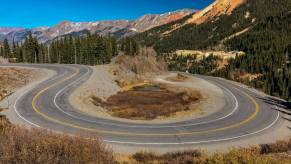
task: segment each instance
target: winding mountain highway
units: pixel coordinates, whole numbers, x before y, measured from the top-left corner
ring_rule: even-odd
[[[204,79],[220,87],[224,92],[226,104],[223,109],[216,113],[201,118],[173,123],[157,124],[139,124],[122,122],[90,116],[79,111],[72,106],[68,100],[69,95],[80,85],[88,79],[92,73],[92,69],[90,67],[78,65],[16,65],[25,67],[42,68],[52,70],[56,72],[54,76],[38,85],[33,90],[28,90],[18,97],[14,104],[13,108],[18,116],[30,125],[68,134],[76,134],[97,135],[107,143],[118,145],[134,146],[138,146],[150,148],[159,147],[167,147],[172,148],[193,145],[202,146],[206,144],[236,140],[270,132],[281,120],[280,113],[275,109],[278,107],[268,104],[261,95],[249,89],[223,79],[218,78],[195,75],[196,77]]]

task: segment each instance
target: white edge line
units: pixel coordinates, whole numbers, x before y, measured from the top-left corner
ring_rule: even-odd
[[[14,110],[18,117],[19,117],[30,124],[39,128],[40,128],[42,127],[38,125],[34,123],[33,123],[22,116],[18,111],[16,105],[20,99],[21,98],[25,95],[26,95],[28,91],[32,91],[30,90],[26,90],[25,93],[18,97],[14,103],[14,107],[13,105],[14,109]]]
[[[231,140],[240,138],[256,134],[266,130],[270,128],[278,121],[280,116],[280,112],[278,112],[276,120],[275,120],[268,126],[260,130],[247,134],[234,137],[218,139],[214,140],[199,141],[193,142],[187,142],[169,143],[148,143],[130,142],[115,141],[111,140],[103,140],[103,141],[108,143],[123,144],[140,145],[185,145],[198,144],[205,143],[218,142]]]
[[[89,73],[89,69],[87,67],[87,71],[86,74],[85,74],[75,81],[71,83],[62,89],[58,92],[57,93],[54,98],[54,103],[57,108],[62,112],[67,115],[73,118],[87,122],[103,124],[104,125],[110,125],[119,127],[123,127],[140,128],[148,128],[155,129],[162,128],[166,128],[185,127],[190,126],[201,125],[211,123],[224,119],[230,116],[237,111],[238,107],[239,107],[237,98],[235,96],[231,91],[220,84],[217,83],[217,84],[231,94],[235,101],[235,106],[233,110],[228,114],[227,115],[220,118],[214,119],[216,120],[207,121],[196,123],[192,123],[180,125],[174,125],[156,126],[151,126],[133,125],[121,125],[113,123],[107,123],[95,121],[87,120],[80,117],[78,117],[67,112],[62,109],[56,102],[57,97],[66,89],[70,86],[82,80],[83,76],[85,76]],[[216,85],[215,83],[214,85]]]
[[[14,103],[13,107],[15,112],[19,118],[23,120],[33,126],[40,128],[42,128],[41,126],[28,120],[21,115],[17,109],[17,107],[16,107],[18,103],[19,100],[30,91],[33,89],[28,89],[20,96],[18,96]],[[52,81],[58,77],[58,74],[56,77],[49,79],[44,79],[44,80],[40,82],[35,84],[35,86],[36,86],[42,83],[43,82],[48,82]],[[27,66],[22,66],[25,67],[30,67],[29,65]],[[13,67],[15,66],[10,66]],[[22,67],[21,65],[20,67]]]
[[[266,130],[270,128],[278,121],[280,116],[280,112],[278,110],[276,119],[268,126],[262,129],[255,132],[254,132],[247,134],[234,137],[227,138],[214,140],[199,141],[193,142],[187,142],[169,143],[147,143],[129,142],[116,141],[110,140],[103,140],[104,142],[111,143],[124,144],[141,145],[180,145],[193,144],[208,143],[215,142],[226,141],[240,138],[245,137],[247,136],[256,134]],[[36,124],[29,121],[19,114],[17,110],[16,105],[19,99],[25,95],[29,90],[27,90],[23,95],[18,97],[14,104],[14,109],[17,115],[24,120],[30,124],[35,126],[41,128],[40,126]]]

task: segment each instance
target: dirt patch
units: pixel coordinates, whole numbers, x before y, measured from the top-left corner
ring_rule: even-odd
[[[120,92],[110,97],[105,101],[103,101],[99,98],[95,96],[91,96],[92,102],[97,106],[101,106],[106,109],[112,116],[129,119],[136,120],[152,120],[158,118],[164,118],[169,117],[177,113],[177,112],[193,110],[191,104],[199,100],[202,96],[196,91],[190,91],[186,89],[181,88],[175,89],[165,85],[146,84],[148,85],[145,85],[133,87],[131,90]]]
[[[37,70],[33,69],[17,68],[7,67],[3,67],[1,68],[0,69],[0,101],[7,96],[14,92],[16,89],[26,85],[27,84],[34,79],[40,77],[40,72]]]
[[[151,48],[141,48],[139,54],[135,56],[121,55],[118,56],[113,59],[110,65],[108,65],[108,72],[110,72],[114,77],[115,81],[121,88],[133,85],[137,83],[145,83],[154,76],[166,73],[167,71],[167,66],[163,59],[157,57],[157,55],[155,51]]]
[[[124,74],[124,71],[131,72],[138,75],[149,76],[158,74],[163,73],[167,71],[167,67],[163,60],[156,57],[157,55],[155,51],[151,48],[143,48],[139,54],[135,56],[121,55],[118,56],[113,59],[111,64],[119,66],[123,68],[124,69],[119,69],[113,70],[114,75],[119,75]]]

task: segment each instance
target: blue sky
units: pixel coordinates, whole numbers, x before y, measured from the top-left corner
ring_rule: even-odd
[[[0,13],[0,27],[24,27],[29,28],[43,26],[52,26],[64,20],[73,21],[89,21],[106,20],[127,19],[131,20],[148,13],[157,14],[184,8],[200,9],[210,4],[214,0],[27,0],[1,0]]]

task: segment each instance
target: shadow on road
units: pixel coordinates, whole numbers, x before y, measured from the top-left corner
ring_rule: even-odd
[[[290,111],[291,109],[291,102],[288,102],[280,99],[269,97],[264,97],[263,100],[267,103],[274,105],[276,105],[281,108],[286,109]]]
[[[265,97],[263,98],[259,98],[262,100],[266,103],[274,106],[276,106],[279,108],[274,107],[270,109],[272,109],[280,112],[284,114],[286,115],[282,117],[282,118],[290,122],[291,122],[291,118],[287,118],[289,116],[291,116],[291,102],[286,102],[286,101],[275,98],[269,97]],[[290,129],[291,131],[291,127],[287,127]],[[287,114],[287,117],[286,116]]]

